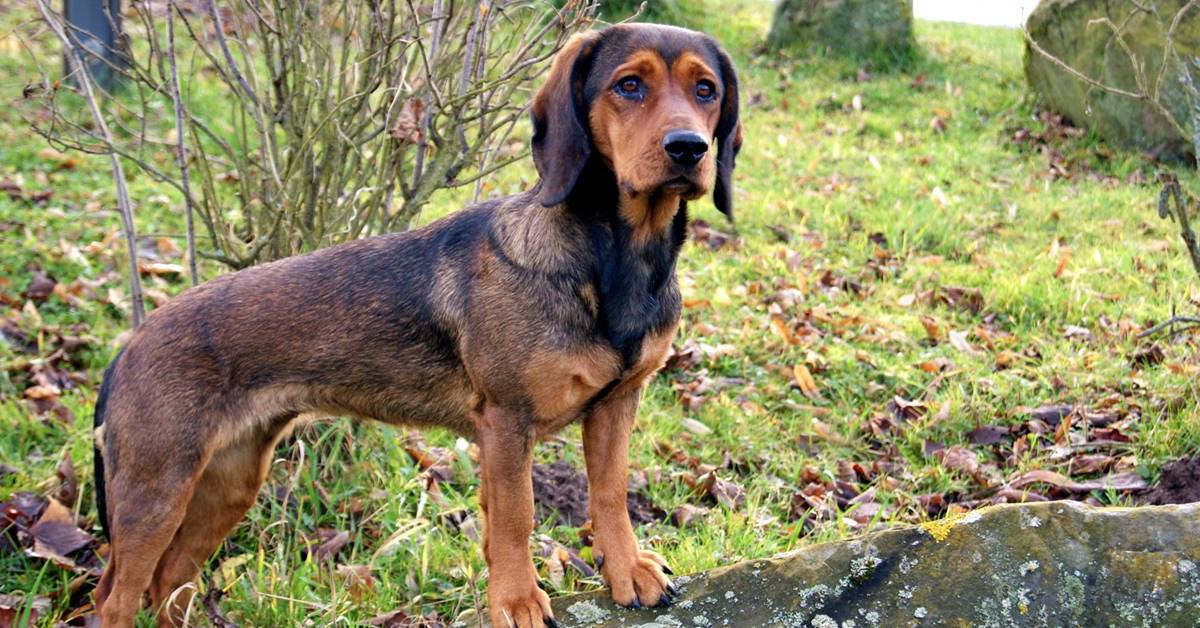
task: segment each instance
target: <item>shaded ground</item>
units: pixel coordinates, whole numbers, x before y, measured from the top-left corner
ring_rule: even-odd
[[[536,507],[536,521],[556,525],[583,526],[589,519],[588,506],[587,477],[568,462],[560,460],[549,464],[535,464],[533,470],[533,487]],[[636,526],[659,522],[665,518],[665,512],[653,504],[645,494],[631,490],[626,498],[631,521]]]
[[[1144,494],[1141,498],[1142,503],[1151,504],[1180,504],[1200,502],[1200,456],[1185,458],[1163,465],[1157,484]]]

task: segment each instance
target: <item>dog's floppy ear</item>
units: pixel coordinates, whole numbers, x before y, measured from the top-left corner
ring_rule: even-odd
[[[715,133],[718,147],[717,156],[717,173],[714,191],[714,205],[732,222],[733,220],[733,197],[732,178],[736,157],[742,145],[742,126],[739,119],[739,97],[737,76],[729,56],[713,44],[718,57],[722,82],[724,86],[720,116]]]
[[[533,128],[532,155],[541,180],[538,199],[543,206],[552,206],[563,202],[571,192],[590,155],[591,143],[583,92],[595,47],[600,38],[600,32],[590,31],[572,36],[553,60],[547,81],[534,97],[531,108]]]

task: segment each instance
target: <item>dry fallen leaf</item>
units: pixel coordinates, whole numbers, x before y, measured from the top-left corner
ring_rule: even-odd
[[[820,390],[814,378],[808,368],[802,364],[797,364],[793,366],[793,375],[800,390],[807,397],[815,399],[820,397]]]
[[[1045,483],[1075,493],[1084,493],[1096,490],[1135,491],[1147,488],[1147,483],[1141,476],[1134,472],[1114,473],[1095,480],[1080,482],[1075,482],[1056,472],[1045,470],[1032,470],[1021,474],[1011,480],[1005,486],[1009,488],[1018,489],[1037,483]]]
[[[423,100],[419,98],[413,98],[404,102],[389,132],[390,136],[402,145],[419,144],[423,138],[421,126],[421,119],[423,114],[424,104]]]
[[[676,527],[685,528],[689,526],[693,523],[703,519],[709,512],[707,508],[696,506],[689,504],[682,504],[672,512],[671,518],[672,522]]]
[[[967,339],[968,332],[964,331],[950,331],[949,336],[950,344],[956,349],[964,353],[973,354],[978,353],[978,350],[971,346]]]
[[[318,560],[322,560],[332,558],[338,554],[350,541],[350,534],[346,531],[340,531],[329,528],[319,528],[317,532],[317,538],[320,542],[314,550],[314,557]]]

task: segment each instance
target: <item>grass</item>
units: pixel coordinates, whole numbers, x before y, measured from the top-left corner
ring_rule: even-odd
[[[1129,442],[1116,449],[1119,464],[1153,480],[1163,462],[1200,451],[1196,340],[1158,343],[1165,356],[1159,365],[1135,366],[1129,357],[1143,345],[1132,332],[1177,312],[1195,311],[1200,291],[1173,228],[1155,213],[1154,168],[1140,156],[1108,148],[1089,135],[1050,142],[1067,176],[1050,176],[1051,154],[1011,140],[1017,128],[1054,132],[1054,125],[1040,119],[1022,78],[1020,34],[1013,30],[918,22],[921,57],[905,72],[859,77],[859,68],[833,59],[766,57],[756,52],[770,20],[769,3],[742,0],[697,23],[728,46],[740,68],[746,141],[736,175],[737,245],[714,250],[697,241],[686,245],[679,272],[688,303],[677,347],[691,341],[716,349],[695,366],[659,376],[646,394],[631,447],[634,470],[650,479],[644,492],[667,513],[684,504],[704,504],[712,510],[686,529],[665,522],[638,529],[644,543],[663,553],[680,574],[928,516],[917,497],[941,493],[963,501],[979,490],[971,478],[925,452],[937,445],[970,447],[995,483],[1027,469],[1068,470],[1053,435],[1021,436],[1029,448],[970,446],[967,433],[980,425],[1019,426],[1029,418],[1023,409],[1058,402],[1115,413]],[[393,609],[451,617],[483,599],[485,565],[470,536],[446,522],[449,514],[474,508],[476,481],[464,446],[452,434],[427,433],[428,443],[458,451],[454,479],[432,495],[399,430],[340,421],[302,432],[280,451],[258,505],[213,559],[204,587],[224,590],[221,609],[242,625],[356,624]],[[124,289],[115,204],[104,159],[54,156],[11,106],[0,111],[0,179],[16,180],[26,191],[54,190],[42,205],[0,195],[0,294],[9,318],[46,344],[57,330],[93,338],[77,364],[86,379],[61,397],[76,418],[73,425],[34,416],[22,398],[20,352],[0,341],[0,464],[0,501],[19,491],[50,492],[62,453],[69,452],[83,479],[75,510],[90,523],[96,521],[89,480],[91,408],[101,373],[127,323],[120,308],[104,301],[108,288]],[[868,466],[886,459],[889,478],[856,483],[861,491],[872,486],[881,509],[865,526],[837,508],[827,520],[791,521],[793,496],[816,476],[829,482],[851,462]],[[75,574],[18,552],[0,553],[0,594],[29,593],[52,598],[46,626],[87,599],[65,595]],[[27,12],[0,8],[0,93],[14,99],[36,71],[20,43],[24,38],[54,64],[52,49]],[[182,222],[177,196],[134,173],[139,231],[175,241]],[[745,489],[745,503],[734,507],[704,503],[684,481],[690,469],[661,455],[665,448],[723,468],[717,473]],[[337,563],[370,566],[375,586],[355,590],[338,571],[303,551],[320,527],[351,533]],[[39,267],[61,281],[108,279],[93,298],[28,304],[19,295]],[[896,433],[870,437],[893,397],[922,402],[921,414]],[[564,459],[583,467],[577,426],[537,449],[540,462]],[[980,289],[983,311],[952,308],[921,295],[947,286]],[[486,194],[508,194],[533,183],[532,163],[525,162],[489,179]],[[467,190],[438,195],[421,222],[455,210],[469,200]],[[771,330],[773,313],[793,329],[808,321],[820,333],[789,342]],[[577,529],[542,524],[534,534],[577,548]],[[696,410],[685,411],[677,387],[708,385]],[[601,585],[568,569],[558,593]],[[716,229],[730,231],[707,200],[691,211]],[[806,365],[817,389],[807,396],[794,381],[795,365]],[[185,279],[152,280],[168,295],[186,288]],[[1128,497],[1099,491],[1090,497],[1102,503],[1128,503]],[[957,349],[948,332],[965,332],[972,351]],[[1186,189],[1200,190],[1196,174],[1180,170]],[[1090,331],[1089,340],[1067,337],[1071,325]],[[787,289],[796,302],[771,305]],[[548,559],[536,558],[545,577]]]

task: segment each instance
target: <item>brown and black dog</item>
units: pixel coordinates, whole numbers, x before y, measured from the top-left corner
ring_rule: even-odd
[[[445,427],[475,439],[479,447],[490,619],[496,626],[553,626],[548,597],[540,588],[527,543],[534,523],[530,465],[535,442],[576,421],[582,421],[596,558],[618,604],[653,606],[671,601],[670,572],[661,556],[639,548],[626,509],[627,446],[643,386],[667,357],[682,307],[673,268],[686,234],[686,203],[714,190],[716,207],[731,215],[731,176],[741,141],[737,81],[729,58],[709,36],[678,28],[649,25],[619,25],[574,36],[552,63],[550,75],[532,104],[533,156],[541,181],[527,193],[470,207],[421,229],[365,239],[222,276],[176,297],[149,317],[106,371],[96,407],[98,508],[112,547],[96,594],[96,606],[106,628],[130,626],[147,589],[161,626],[179,623],[191,594],[171,594],[188,583],[256,499],[275,446],[301,415],[347,415],[390,423]]]

